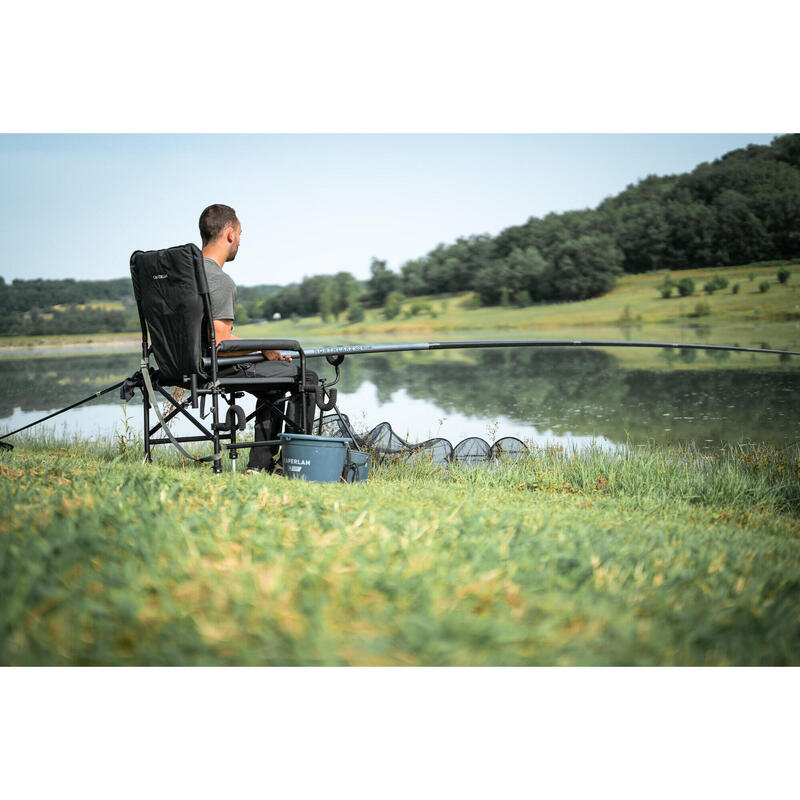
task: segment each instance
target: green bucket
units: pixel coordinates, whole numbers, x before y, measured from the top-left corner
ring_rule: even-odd
[[[285,477],[320,482],[337,482],[341,479],[347,456],[347,445],[353,441],[349,438],[325,437],[292,433],[282,433],[278,435],[282,442],[282,460]]]
[[[343,475],[345,481],[349,483],[364,481],[368,480],[370,465],[370,454],[366,452],[355,450],[348,448],[347,457]]]

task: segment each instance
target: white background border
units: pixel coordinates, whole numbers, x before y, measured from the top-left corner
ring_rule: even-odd
[[[563,3],[475,2],[228,2],[33,2],[3,9],[1,132],[749,132],[798,130],[796,31],[781,2]],[[512,796],[719,797],[775,796],[791,786],[798,702],[797,669],[269,669],[3,669],[0,673],[2,786],[6,797],[376,797],[505,797]]]

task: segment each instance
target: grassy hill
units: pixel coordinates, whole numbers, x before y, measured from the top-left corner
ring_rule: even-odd
[[[262,331],[281,336],[302,332],[312,336],[333,334],[348,335],[383,333],[390,334],[491,329],[508,329],[553,331],[599,327],[624,327],[631,324],[690,324],[695,321],[694,310],[698,301],[707,300],[712,308],[708,322],[772,322],[800,320],[800,262],[789,267],[797,273],[784,285],[778,284],[776,267],[757,265],[687,270],[672,274],[677,278],[691,277],[698,288],[692,297],[663,299],[657,289],[669,272],[663,271],[621,277],[612,291],[600,297],[578,302],[545,304],[520,308],[500,306],[473,308],[473,292],[448,295],[434,295],[407,299],[399,316],[392,320],[384,319],[382,309],[367,309],[365,321],[351,324],[343,320],[323,323],[318,316],[295,320],[285,320],[247,327],[248,336]],[[707,296],[701,286],[714,275],[724,275],[732,285],[739,282],[740,292],[734,295],[730,288]],[[410,317],[409,312],[414,304],[428,304],[437,316],[424,312]],[[762,294],[758,287],[765,280],[770,282],[770,290]]]
[[[391,321],[384,318],[381,309],[369,309],[363,322],[327,321],[314,317],[237,327],[240,336],[293,337],[302,342],[327,342],[345,339],[356,341],[468,338],[558,338],[627,339],[707,343],[795,349],[800,345],[800,263],[788,267],[794,272],[786,284],[778,283],[776,266],[754,265],[681,271],[677,277],[692,277],[698,289],[693,297],[663,299],[658,288],[668,274],[664,271],[622,277],[612,291],[601,297],[579,302],[539,305],[522,308],[506,307],[473,308],[473,293],[407,299],[400,315]],[[728,278],[729,288],[709,296],[702,291],[703,284],[716,274]],[[409,314],[414,303],[426,303],[434,313]],[[762,294],[758,285],[768,280],[770,290]],[[700,303],[707,304],[707,313],[696,315]],[[739,283],[739,293],[732,294],[732,285]]]
[[[319,316],[249,325],[236,326],[236,334],[245,337],[291,337],[307,344],[343,341],[358,341],[466,338],[566,338],[629,339],[747,345],[794,349],[800,347],[800,262],[789,266],[792,274],[787,284],[779,284],[775,265],[752,265],[684,270],[675,277],[692,277],[698,289],[693,297],[662,299],[658,287],[669,273],[665,271],[623,276],[609,294],[585,301],[524,307],[473,307],[473,292],[407,299],[400,314],[393,320],[385,319],[381,309],[368,309],[364,321],[349,324],[345,319],[323,322]],[[99,334],[67,336],[0,337],[0,348],[71,347],[110,347],[133,350],[141,337],[137,334]],[[729,288],[709,296],[702,291],[702,285],[715,274],[728,278]],[[427,304],[433,312],[410,313],[414,303]],[[709,313],[696,317],[698,303],[707,303]],[[770,284],[767,293],[759,292],[759,285],[766,280]],[[731,288],[737,282],[741,289],[734,295]]]

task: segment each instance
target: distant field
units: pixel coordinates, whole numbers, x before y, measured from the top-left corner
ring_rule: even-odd
[[[656,341],[725,344],[800,350],[800,263],[789,267],[793,274],[786,285],[777,283],[777,267],[749,266],[681,271],[671,274],[676,279],[691,277],[697,286],[693,297],[663,299],[657,289],[668,272],[623,276],[611,293],[587,301],[516,308],[510,307],[469,308],[473,293],[441,297],[412,298],[403,303],[406,310],[416,301],[429,303],[437,315],[422,314],[409,318],[402,314],[393,320],[384,319],[380,309],[368,310],[364,322],[349,325],[346,321],[324,323],[317,317],[242,326],[236,330],[242,336],[289,337],[316,343],[347,338],[353,341],[399,341],[494,338],[549,338]],[[658,351],[613,350],[621,361],[644,367],[664,367]],[[704,283],[717,273],[725,276],[731,285],[739,283],[739,293],[734,295],[729,287],[710,296],[701,291]],[[698,317],[694,315],[697,303],[708,303],[710,314]],[[759,284],[766,280],[771,286],[765,294],[758,291]],[[692,368],[704,368],[700,362]]]
[[[404,304],[405,311],[416,301],[427,302],[437,314],[435,318],[425,313],[407,319],[403,313],[392,321],[384,319],[380,310],[368,310],[365,321],[354,324],[342,322],[322,323],[318,317],[300,319],[297,323],[286,320],[245,327],[250,335],[257,331],[270,331],[277,336],[289,335],[293,330],[298,335],[319,336],[332,334],[351,335],[382,333],[393,334],[444,332],[458,330],[501,329],[555,333],[566,330],[631,327],[736,324],[752,326],[757,323],[786,322],[797,323],[800,342],[800,263],[788,267],[795,272],[785,286],[777,283],[777,267],[751,266],[690,270],[670,273],[676,279],[691,277],[696,283],[696,293],[693,297],[662,299],[657,288],[667,275],[667,271],[620,277],[614,290],[603,296],[585,301],[518,308],[508,307],[469,308],[472,292],[445,297],[435,296],[408,299]],[[709,296],[702,291],[702,285],[716,273],[725,276],[732,285],[739,282],[740,290],[735,296],[729,288]],[[711,314],[700,318],[692,316],[698,301],[708,301]],[[758,285],[765,280],[770,282],[770,291],[759,293]]]
[[[380,309],[369,309],[363,322],[349,325],[345,320],[323,323],[319,317],[237,326],[235,332],[246,337],[291,337],[307,343],[335,342],[341,339],[356,341],[474,338],[570,338],[627,339],[728,344],[796,350],[800,345],[800,263],[789,266],[793,273],[787,285],[778,284],[776,266],[747,266],[679,271],[671,274],[676,279],[691,277],[697,286],[693,297],[662,299],[657,288],[668,274],[664,272],[622,276],[614,290],[604,296],[587,301],[516,308],[508,307],[471,308],[472,293],[408,299],[403,306],[406,312],[414,302],[428,303],[435,313],[408,317],[403,313],[392,321],[384,319]],[[140,339],[139,333],[62,336],[0,337],[0,348],[113,347],[135,349]],[[708,297],[701,287],[714,274],[724,275],[731,285],[739,283],[739,294],[733,294],[730,287]],[[709,314],[695,317],[696,304],[707,303]],[[640,363],[644,355],[614,351]],[[759,283],[769,281],[769,292],[760,293]]]
[[[221,477],[160,452],[155,466],[141,466],[137,443],[120,440],[94,446],[32,439],[0,457],[0,665],[281,665],[800,665],[800,463],[797,448],[781,451],[758,446],[703,457],[691,451],[639,447],[622,457],[594,451],[577,456],[557,448],[536,451],[525,462],[474,469],[438,469],[424,463],[380,466],[366,485],[318,484],[225,472]]]
[[[14,350],[34,351],[44,349],[64,348],[71,349],[101,349],[110,348],[128,351],[135,350],[141,342],[141,333],[126,333],[107,333],[59,335],[0,336],[0,352]]]
[[[107,311],[116,310],[124,310],[125,308],[124,304],[120,301],[94,301],[82,304],[78,304],[72,307],[82,310],[89,308],[92,309],[98,309]],[[71,306],[57,305],[52,308],[59,310],[65,310]]]

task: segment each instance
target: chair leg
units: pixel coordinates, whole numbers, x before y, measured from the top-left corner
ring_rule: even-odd
[[[152,457],[150,441],[150,434],[149,415],[150,405],[147,393],[143,391],[143,422],[144,444],[144,462],[148,463],[152,463]]]
[[[215,457],[212,461],[212,466],[214,474],[220,474],[222,471],[221,458],[221,445],[219,435],[219,398],[222,390],[216,384],[212,391],[212,417],[213,423],[212,427],[213,437],[213,452]]]
[[[236,473],[238,454],[238,449],[232,448],[229,452],[229,457],[231,461],[231,471]],[[237,430],[236,425],[232,423],[230,429],[230,443],[235,445],[237,440],[236,438]],[[235,392],[231,392],[228,402],[229,408],[235,404]]]

